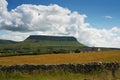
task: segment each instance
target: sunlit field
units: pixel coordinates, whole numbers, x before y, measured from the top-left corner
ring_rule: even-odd
[[[99,61],[104,62],[120,62],[120,50],[116,51],[118,50],[114,51],[108,51],[94,52],[82,53],[78,53],[62,54],[54,54],[38,55],[32,55],[16,56],[0,57],[0,65],[11,65],[20,64],[18,65],[25,64],[59,64],[74,63],[82,63],[97,62],[101,62]]]

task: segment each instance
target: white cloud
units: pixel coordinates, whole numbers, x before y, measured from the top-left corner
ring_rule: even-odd
[[[31,5],[25,4],[21,5],[14,9],[10,11],[7,10],[7,7],[8,3],[4,0],[0,0],[0,4],[1,2],[2,4],[0,11],[0,30],[4,32],[5,34],[0,35],[0,38],[3,39],[19,40],[19,41],[23,40],[31,34],[43,35],[69,35],[77,37],[78,40],[83,43],[89,46],[93,46],[110,47],[119,47],[120,49],[120,28],[116,27],[114,27],[108,30],[106,29],[99,29],[91,27],[90,28],[90,24],[89,24],[84,21],[87,16],[83,14],[80,14],[77,12],[76,11],[72,12],[68,9],[55,4],[46,6],[44,5]],[[106,17],[108,18],[112,17],[110,16]]]
[[[78,35],[81,37],[78,38],[79,40],[80,41],[91,46],[95,46],[108,47],[119,47],[120,49],[120,44],[119,46],[120,42],[120,28],[114,27],[113,28],[108,30],[106,29],[102,29],[88,28],[83,29],[85,30],[81,30],[82,32],[78,33],[82,35]]]
[[[114,17],[110,16],[104,16],[104,18],[108,19],[112,19]]]
[[[22,41],[28,37],[31,33],[27,33],[15,32],[3,30],[1,32],[0,30],[1,35],[0,33],[0,39],[6,39],[16,41]]]

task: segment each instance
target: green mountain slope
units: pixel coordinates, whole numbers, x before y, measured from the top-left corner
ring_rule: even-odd
[[[29,43],[27,44],[32,44],[33,47],[33,45],[36,46],[42,47],[53,46],[59,46],[57,47],[64,46],[74,46],[79,47],[77,46],[81,47],[79,46],[84,46],[84,45],[78,42],[76,38],[72,37],[68,37],[58,36],[38,36],[34,35],[29,37],[24,41],[21,43],[25,44]]]
[[[8,42],[4,42],[3,40],[3,43],[0,43],[1,47],[0,45],[0,52],[3,53],[61,53],[75,51],[77,49],[79,49],[85,46],[85,45],[82,44],[78,42],[76,38],[69,36],[71,37],[67,36],[47,36],[37,35],[34,35],[30,36],[25,40],[21,42],[19,42],[15,44],[15,42],[10,42],[8,45]]]

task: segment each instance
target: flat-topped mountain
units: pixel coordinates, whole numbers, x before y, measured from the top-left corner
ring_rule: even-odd
[[[0,45],[0,52],[3,53],[7,53],[5,52],[11,53],[15,52],[16,53],[45,53],[62,52],[60,53],[75,51],[77,49],[79,49],[86,46],[78,42],[76,38],[71,36],[50,36],[44,35],[46,36],[40,35],[31,35],[23,41],[19,42],[9,41],[8,39],[8,42],[5,42],[7,40],[3,41],[5,40],[1,41],[5,43],[0,43],[1,47]],[[10,42],[10,44],[8,43],[9,42]],[[15,42],[16,44],[14,44]]]
[[[55,47],[60,46],[85,46],[83,44],[79,43],[75,37],[69,36],[48,36],[44,35],[46,36],[40,35],[32,35],[28,37],[28,38],[21,42],[22,43],[28,43],[31,44],[32,42],[32,44],[36,43],[34,44],[39,43],[40,46],[57,46]],[[31,42],[31,43],[30,43],[30,42]]]

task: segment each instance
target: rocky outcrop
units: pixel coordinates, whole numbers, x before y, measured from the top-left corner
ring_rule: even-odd
[[[71,36],[54,36],[40,35],[33,35],[29,36],[26,40],[30,40],[43,41],[47,41],[45,40],[50,41],[77,41],[77,39],[75,37]]]

